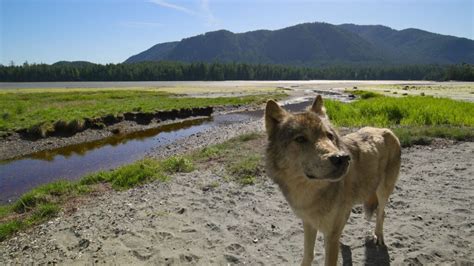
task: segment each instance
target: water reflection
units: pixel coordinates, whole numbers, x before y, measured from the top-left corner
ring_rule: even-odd
[[[188,128],[208,122],[212,121],[211,117],[204,118],[182,121],[184,122],[173,123],[166,125],[141,131],[134,132],[126,134],[119,134],[100,140],[72,145],[51,150],[42,151],[26,156],[26,158],[36,159],[40,160],[53,161],[56,156],[60,155],[67,158],[73,155],[78,155],[83,156],[93,150],[101,148],[108,145],[113,147],[127,143],[133,140],[140,140],[144,141],[161,133],[175,131]]]

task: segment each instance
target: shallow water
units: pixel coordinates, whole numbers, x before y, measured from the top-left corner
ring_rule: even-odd
[[[212,127],[255,120],[260,119],[263,115],[263,110],[246,111],[191,120],[165,125],[155,128],[123,135],[117,135],[104,139],[92,142],[69,146],[57,149],[35,153],[19,159],[0,162],[0,203],[5,203],[15,199],[25,192],[39,185],[63,179],[73,180],[96,171],[111,169],[140,159],[153,149],[173,142],[203,131]],[[302,102],[285,106],[287,110],[298,111],[308,106],[309,102]]]

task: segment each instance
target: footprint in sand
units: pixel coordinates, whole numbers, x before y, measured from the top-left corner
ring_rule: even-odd
[[[199,257],[193,254],[181,254],[179,257],[181,263],[195,263],[199,261]]]
[[[241,245],[237,243],[233,243],[229,245],[225,248],[225,249],[230,252],[234,254],[239,255],[245,252],[245,248]]]
[[[162,240],[168,240],[174,238],[174,235],[168,232],[158,232],[157,235],[158,233],[158,238],[160,238]]]
[[[151,258],[153,254],[154,253],[148,252],[150,251],[140,250],[133,250],[132,253],[135,257],[142,261],[145,261]]]

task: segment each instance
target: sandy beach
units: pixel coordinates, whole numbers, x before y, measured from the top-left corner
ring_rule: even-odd
[[[0,264],[53,263],[63,264],[174,265],[219,265],[236,264],[295,265],[301,263],[303,243],[303,233],[300,220],[294,215],[278,189],[263,173],[254,185],[246,186],[224,179],[219,171],[211,171],[204,166],[190,173],[174,175],[171,181],[164,183],[156,182],[122,192],[118,192],[105,188],[103,192],[91,198],[81,199],[77,208],[70,208],[51,221],[16,235],[0,244]],[[474,144],[470,142],[453,142],[439,139],[429,146],[417,146],[403,149],[401,175],[386,210],[385,228],[385,241],[388,247],[376,247],[369,238],[375,225],[374,221],[369,222],[365,220],[360,206],[354,208],[341,238],[341,251],[339,263],[359,265],[365,263],[376,265],[399,264],[471,264],[474,260],[473,250],[474,236],[472,217],[474,197]],[[166,148],[155,151],[153,155],[159,157],[186,151],[257,129],[262,130],[262,120],[249,124],[224,127],[189,137]],[[315,252],[315,265],[319,265],[323,258],[322,236],[318,234]],[[254,142],[263,151],[265,140],[261,138]]]

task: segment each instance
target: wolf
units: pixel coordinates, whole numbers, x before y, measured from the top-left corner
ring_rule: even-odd
[[[374,242],[379,245],[384,245],[383,228],[385,206],[398,178],[401,161],[401,149],[399,140],[390,129],[366,127],[356,132],[341,137],[331,124],[325,110],[322,97],[318,95],[311,106],[305,112],[291,113],[283,109],[273,100],[267,101],[264,118],[268,141],[266,152],[266,173],[279,187],[295,214],[302,219],[304,231],[304,251],[302,265],[310,265],[314,258],[314,248],[317,230],[324,234],[325,265],[337,265],[340,237],[354,204],[363,204],[366,216],[368,220],[376,210],[376,224],[374,232]]]

